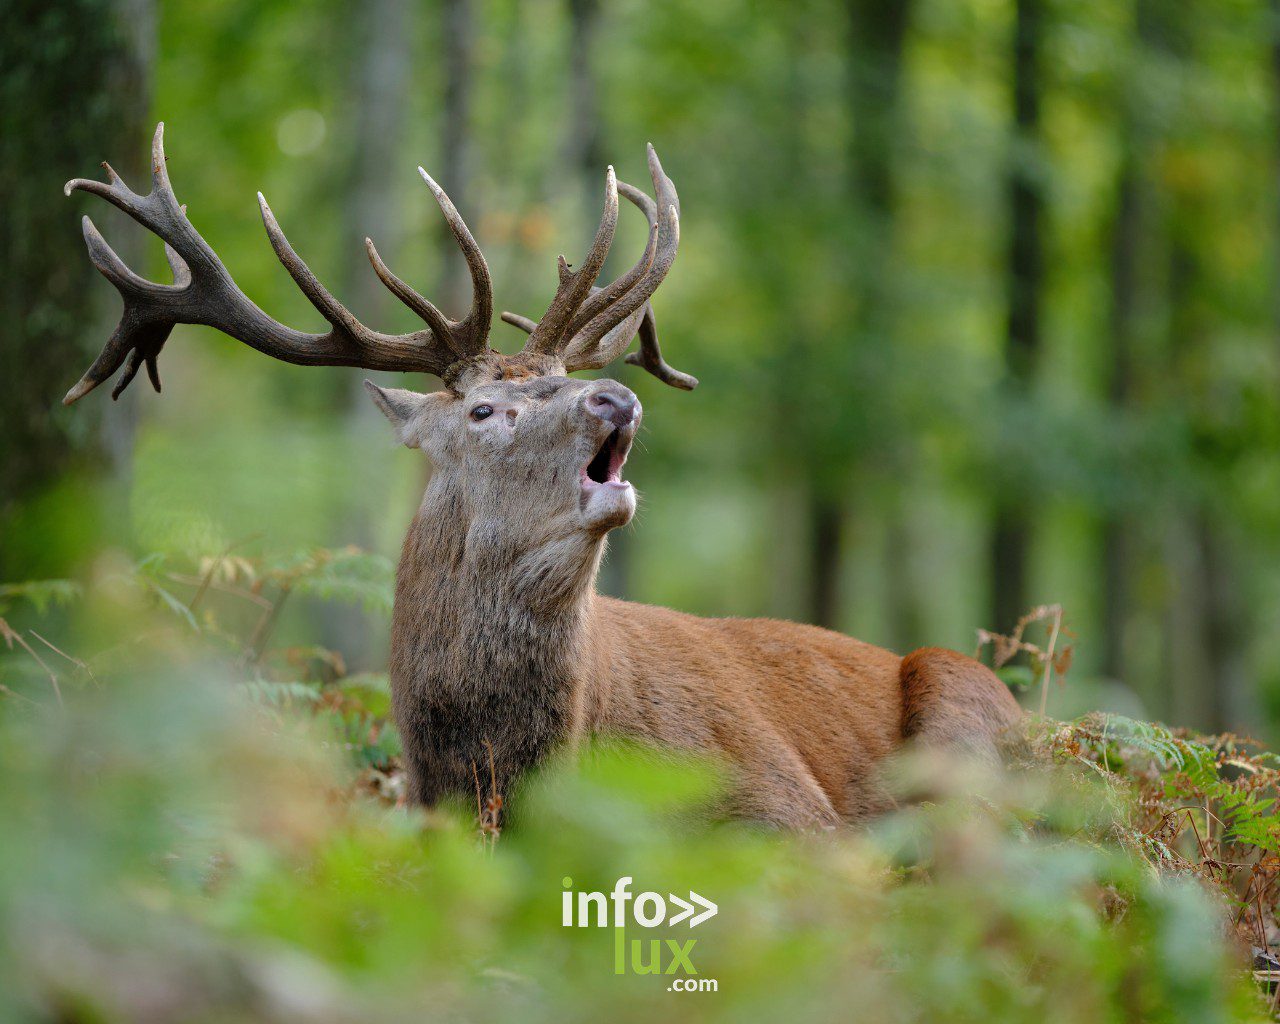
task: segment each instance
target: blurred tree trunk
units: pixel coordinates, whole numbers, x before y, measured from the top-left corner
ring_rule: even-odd
[[[1222,524],[1210,509],[1202,508],[1196,523],[1201,553],[1202,580],[1199,585],[1204,595],[1204,644],[1210,672],[1206,681],[1209,698],[1210,714],[1207,725],[1210,730],[1252,733],[1260,722],[1256,693],[1247,676],[1244,661],[1244,646],[1248,632],[1248,613],[1242,599],[1235,554]]]
[[[341,291],[357,314],[370,324],[387,324],[396,303],[371,269],[363,245],[354,243],[367,237],[375,241],[383,258],[393,267],[397,266],[396,251],[403,234],[395,179],[408,170],[398,161],[400,139],[407,116],[410,61],[410,0],[371,0],[352,9],[349,31],[356,44],[351,67],[351,104],[347,133],[351,157],[341,203],[346,223],[343,233]],[[317,610],[326,645],[341,652],[351,668],[363,668],[382,658],[372,650],[377,620],[362,610],[320,603]],[[371,375],[386,385],[394,378],[353,369],[347,372],[341,400],[347,431],[357,448],[384,437],[385,425],[362,387],[362,379]],[[344,542],[368,549],[375,543],[370,507],[363,491],[344,507],[338,531]]]
[[[1167,675],[1169,690],[1168,707],[1174,723],[1205,730],[1211,729],[1213,667],[1209,659],[1204,626],[1209,618],[1210,596],[1203,587],[1209,571],[1205,564],[1204,530],[1198,519],[1196,484],[1193,480],[1188,493],[1184,492],[1178,506],[1170,509],[1167,560],[1170,589],[1166,621],[1168,658]],[[1200,276],[1196,252],[1188,235],[1192,215],[1190,197],[1175,187],[1169,205],[1169,322],[1167,342],[1168,363],[1174,370],[1172,400],[1185,409],[1192,394],[1181,373],[1193,348],[1199,344],[1204,325],[1199,321],[1196,292]]]
[[[1171,588],[1168,627],[1170,706],[1174,723],[1208,731],[1247,730],[1257,723],[1255,699],[1244,673],[1242,655],[1246,616],[1236,577],[1235,559],[1212,496],[1214,465],[1192,465],[1192,484],[1170,516],[1174,532],[1169,557]],[[1171,311],[1169,341],[1170,362],[1177,372],[1174,399],[1196,420],[1202,403],[1191,365],[1196,362],[1195,349],[1211,342],[1212,334],[1203,318],[1203,287],[1194,208],[1197,198],[1176,190],[1171,205]]]
[[[395,252],[401,236],[402,211],[398,209],[396,183],[405,170],[398,165],[399,145],[407,115],[410,61],[409,0],[371,0],[355,7],[351,35],[360,42],[353,57],[351,91],[355,100],[349,112],[349,148],[352,155],[342,205],[346,221],[343,250],[342,294],[351,296],[352,305],[372,324],[384,323],[396,302],[372,271],[363,247],[350,244],[350,239],[372,238],[391,267],[396,265]],[[360,413],[373,408],[360,384],[367,371],[353,371],[350,375],[349,402]]]
[[[445,75],[441,129],[441,156],[439,181],[448,193],[455,206],[472,227],[479,221],[471,204],[472,196],[469,181],[471,150],[470,116],[472,99],[475,16],[473,0],[444,0],[442,42],[445,66]],[[440,236],[441,259],[444,270],[442,294],[452,317],[462,317],[469,308],[472,299],[470,277],[454,238],[441,221]]]
[[[1044,0],[1016,0],[1014,43],[1014,132],[1009,164],[1009,194],[1010,236],[1007,269],[1006,369],[1010,383],[1020,391],[1032,387],[1041,344],[1041,297],[1043,281],[1042,233],[1043,203],[1038,161],[1041,95],[1040,68],[1044,26]],[[1006,631],[1028,607],[1028,561],[1031,532],[1026,493],[997,494],[991,554],[993,598],[992,627]]]
[[[1270,28],[1272,34],[1271,57],[1272,70],[1273,111],[1280,111],[1280,0],[1269,0]],[[1275,246],[1273,274],[1274,286],[1272,314],[1277,335],[1280,336],[1280,241]],[[1280,113],[1274,113],[1275,123],[1273,127],[1278,150],[1280,150]],[[1280,151],[1277,151],[1277,162],[1274,166],[1275,181],[1280,192]],[[1276,213],[1280,218],[1280,205]]]
[[[810,605],[809,618],[812,623],[829,628],[837,628],[840,620],[840,571],[843,555],[845,507],[842,501],[818,487],[810,492],[809,523],[810,557]]]
[[[110,70],[110,93],[116,97],[122,129],[112,142],[121,148],[120,160],[112,165],[129,181],[147,182],[150,173],[149,144],[153,124],[149,124],[156,41],[156,18],[153,0],[115,0],[121,47],[119,60]],[[122,518],[128,517],[127,500],[133,477],[133,458],[140,403],[150,387],[133,385],[115,401],[102,406],[102,441],[112,470]],[[148,234],[115,210],[105,224],[112,227],[113,246],[128,266],[147,267]],[[98,290],[109,307],[98,330],[103,341],[109,337],[119,319],[119,300],[113,289]]]
[[[1131,119],[1126,119],[1122,129],[1124,150],[1116,192],[1116,206],[1112,226],[1110,272],[1111,297],[1108,336],[1110,362],[1107,389],[1109,404],[1115,413],[1122,416],[1131,405],[1133,388],[1133,356],[1138,264],[1142,230],[1138,162]],[[1131,526],[1119,507],[1107,511],[1102,526],[1102,573],[1101,630],[1103,639],[1102,670],[1112,678],[1129,681],[1125,656],[1125,636],[1130,606]]]
[[[57,4],[19,0],[8,8],[0,41],[0,174],[9,192],[5,215],[0,218],[0,314],[6,330],[0,365],[0,579],[64,573],[75,553],[56,549],[42,533],[45,523],[17,518],[78,461],[97,471],[103,464],[116,476],[115,500],[85,510],[76,542],[87,547],[96,533],[94,515],[114,518],[121,509],[132,461],[135,387],[112,409],[107,385],[73,414],[59,412],[59,399],[98,353],[119,315],[119,299],[100,279],[87,258],[77,222],[76,210],[88,211],[125,260],[145,271],[139,228],[104,204],[64,198],[59,185],[71,177],[94,175],[99,163],[108,156],[127,182],[146,190],[148,113],[155,17],[149,0],[70,0]],[[112,534],[123,540],[117,523]]]
[[[1171,587],[1167,628],[1169,658],[1170,708],[1173,723],[1207,731],[1250,731],[1258,723],[1257,699],[1244,672],[1243,649],[1248,613],[1241,595],[1234,552],[1214,496],[1214,465],[1191,466],[1192,485],[1171,513],[1172,539],[1168,554]],[[1212,335],[1201,313],[1202,297],[1200,255],[1194,247],[1197,236],[1185,196],[1173,204],[1170,348],[1171,364],[1179,370],[1175,398],[1196,419],[1202,401],[1187,366],[1197,360],[1193,350],[1210,342]]]
[[[1127,75],[1120,76],[1116,101],[1122,111],[1117,127],[1120,152],[1114,209],[1110,229],[1110,295],[1107,375],[1103,384],[1112,415],[1123,420],[1134,410],[1142,366],[1137,354],[1141,272],[1144,258],[1158,251],[1151,175],[1147,168],[1152,145],[1151,114],[1138,99],[1144,94],[1137,86],[1149,72],[1148,56],[1162,47],[1160,0],[1136,0],[1134,37]],[[1126,640],[1135,611],[1133,578],[1141,559],[1142,544],[1128,513],[1128,496],[1122,494],[1103,514],[1101,529],[1101,600],[1102,672],[1152,697],[1145,682],[1156,674],[1129,663]]]
[[[1168,201],[1169,314],[1167,348],[1172,390],[1168,397],[1187,419],[1190,435],[1200,439],[1190,454],[1189,485],[1182,489],[1170,514],[1175,538],[1169,554],[1171,592],[1167,620],[1168,677],[1174,723],[1210,731],[1251,729],[1258,721],[1255,693],[1244,672],[1243,651],[1249,612],[1239,584],[1237,559],[1219,493],[1232,456],[1220,453],[1218,414],[1209,404],[1219,400],[1201,368],[1208,362],[1204,349],[1217,341],[1211,316],[1214,286],[1206,266],[1213,257],[1204,247],[1210,196],[1205,193],[1210,184],[1201,176],[1166,178]],[[1202,70],[1196,50],[1198,26],[1190,9],[1152,4],[1151,44],[1158,52],[1179,63],[1188,79]],[[1186,145],[1187,135],[1197,127],[1180,120],[1171,126],[1171,148]]]
[[[892,343],[892,304],[888,255],[892,248],[895,192],[894,157],[900,127],[899,114],[904,46],[912,6],[910,2],[884,3],[873,0],[848,0],[846,67],[849,112],[852,119],[848,187],[860,230],[852,291],[855,319],[850,325],[851,345],[885,351]],[[848,498],[841,489],[821,483],[812,490],[808,517],[810,541],[810,619],[816,624],[838,629],[842,616],[839,585],[844,553]],[[911,541],[902,509],[891,515],[887,548],[889,589],[885,595],[894,643],[911,644],[919,634],[917,607],[909,579],[909,556]]]
[[[598,0],[569,0],[570,30],[569,59],[569,114],[564,142],[564,161],[580,178],[586,222],[592,224],[598,220],[602,179],[605,165],[601,149],[601,130],[597,81],[592,66],[592,54],[598,32],[600,10]]]

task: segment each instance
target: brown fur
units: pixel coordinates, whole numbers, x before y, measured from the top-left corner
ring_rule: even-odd
[[[438,466],[405,542],[398,578],[391,657],[393,697],[415,799],[428,804],[450,794],[473,798],[478,774],[486,792],[491,749],[497,789],[507,795],[523,774],[561,745],[601,732],[721,757],[734,769],[730,814],[783,827],[824,827],[863,819],[889,805],[878,780],[880,762],[910,739],[994,757],[997,738],[1021,713],[1005,686],[982,664],[950,651],[928,647],[904,657],[827,630],[778,620],[709,619],[598,596],[593,585],[607,531],[629,520],[635,500],[619,488],[587,498],[577,475],[613,427],[582,410],[594,394],[631,395],[614,382],[542,378],[527,382],[497,382],[464,398],[382,390],[375,396],[408,444],[427,448]],[[465,418],[480,402],[495,410],[480,424]]]

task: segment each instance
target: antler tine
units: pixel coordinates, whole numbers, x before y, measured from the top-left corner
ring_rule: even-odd
[[[640,351],[627,354],[624,362],[643,368],[668,385],[685,390],[692,390],[700,383],[696,377],[675,369],[666,363],[662,355],[657,334],[656,321],[650,304],[646,302],[638,333],[641,341]]]
[[[174,279],[173,285],[183,287],[191,283],[192,276],[189,266],[169,243],[165,241],[164,246],[165,255]],[[179,211],[185,218],[186,210],[186,204],[179,206]]]
[[[479,247],[449,197],[421,166],[417,170],[432,192],[467,262],[473,285],[473,298],[470,310],[462,320],[454,321],[448,318],[432,303],[387,268],[370,239],[366,238],[366,248],[372,264],[380,279],[398,298],[417,313],[459,358],[473,356],[484,350],[492,320],[493,307],[491,278],[487,264]]]
[[[75,178],[63,188],[67,195],[78,189],[104,198],[163,240],[175,283],[167,286],[144,279],[125,265],[86,216],[83,231],[92,262],[119,291],[125,304],[120,322],[96,360],[63,400],[68,405],[87,394],[125,365],[113,394],[118,396],[144,364],[155,388],[160,389],[156,358],[176,323],[208,325],[274,358],[299,365],[345,365],[377,370],[428,372],[442,377],[450,387],[462,367],[460,357],[478,352],[486,339],[493,306],[488,270],[475,242],[446,196],[427,178],[468,261],[476,291],[471,311],[459,324],[426,314],[430,328],[403,335],[384,335],[365,326],[328,292],[290,245],[261,193],[258,199],[268,237],[286,270],[332,327],[326,334],[313,334],[292,329],[267,315],[239,289],[214,251],[195,229],[174,194],[167,171],[161,122],[152,141],[150,192],[144,196],[131,191],[110,165],[104,164],[108,182]],[[374,266],[397,294],[421,314],[430,304],[383,267],[374,252]]]
[[[653,292],[669,270],[674,258],[674,246],[678,244],[679,226],[674,207],[668,207],[666,222],[659,230],[659,246],[653,262],[638,283],[597,315],[574,336],[564,358],[567,371],[602,368],[621,355],[638,329],[643,310]],[[670,247],[663,245],[670,239]]]
[[[656,250],[652,263],[634,286],[607,307],[603,309],[576,333],[565,361],[568,370],[599,368],[616,359],[629,343],[638,322],[631,319],[647,302],[665,277],[676,257],[679,241],[679,203],[673,182],[665,175],[653,145],[648,145],[648,161],[657,196],[659,223]],[[617,330],[621,325],[632,323],[631,332]]]
[[[173,326],[139,321],[130,315],[131,299],[135,307],[149,299],[162,303],[180,293],[189,280],[188,265],[169,242],[185,246],[180,238],[185,209],[177,204],[168,181],[163,146],[163,122],[158,123],[152,142],[152,190],[146,197],[133,192],[108,162],[101,162],[109,181],[78,178],[64,184],[64,195],[80,190],[102,197],[135,220],[166,239],[166,256],[175,276],[173,286],[151,282],[132,271],[106,241],[88,216],[82,217],[82,230],[92,264],[113,284],[125,299],[126,313],[96,360],[62,401],[68,405],[87,394],[112,375],[133,352],[129,367],[112,394],[117,398],[145,360],[154,389],[161,390],[155,360]]]
[[[635,265],[604,288],[595,289],[583,302],[567,331],[571,338],[596,316],[633,287],[652,265],[657,250],[658,224],[656,204],[645,193],[626,183],[618,182],[619,192],[624,195],[644,213],[649,224],[648,241],[640,259]]]
[[[641,210],[651,227],[657,225],[657,203],[642,190],[625,182],[618,181],[618,191]]]
[[[129,268],[103,237],[88,215],[82,217],[82,231],[92,263],[107,279],[119,289],[128,289],[140,292],[153,290],[159,293],[178,291],[177,287],[172,285],[168,286],[147,280]]]
[[[593,290],[581,305],[566,330],[569,340],[563,347],[561,356],[567,371],[601,368],[620,356],[638,332],[642,349],[626,361],[642,367],[670,386],[691,390],[699,381],[669,366],[662,357],[649,299],[665,277],[675,259],[679,241],[679,200],[673,182],[664,172],[652,144],[647,148],[648,164],[657,197],[656,203],[640,190],[619,181],[618,190],[644,212],[650,226],[648,242],[639,262],[609,285]],[[504,311],[501,319],[530,333],[539,327],[533,320]]]
[[[181,215],[185,212],[185,208],[179,206],[172,188],[167,171],[167,160],[163,146],[164,122],[160,121],[157,125],[152,141],[151,164],[152,195],[159,196],[171,212]]]
[[[593,287],[587,298],[582,303],[566,331],[570,337],[602,309],[619,296],[630,289],[651,264],[656,250],[657,225],[656,204],[640,190],[622,181],[617,181],[618,192],[638,207],[645,215],[650,225],[649,240],[639,262],[625,273],[603,288]],[[531,334],[539,322],[505,310],[500,316],[503,321]]]
[[[566,331],[571,338],[578,329],[616,298],[630,289],[647,270],[652,263],[656,249],[657,227],[656,205],[645,193],[622,181],[617,181],[618,191],[642,211],[650,225],[648,242],[640,260],[625,273],[603,288],[593,288],[578,310]],[[505,310],[500,316],[503,321],[531,334],[539,324],[536,320]]]
[[[263,194],[258,192],[257,197],[265,229],[272,247],[281,263],[299,288],[317,310],[334,328],[346,331],[355,337],[366,338],[373,333],[355,318],[322,284],[304,261],[299,257],[279,225]]]
[[[467,354],[473,354],[483,350],[491,326],[493,311],[492,282],[485,258],[462,218],[447,195],[423,168],[419,167],[419,173],[432,192],[466,260],[473,285],[473,303],[468,313],[459,324],[458,333],[468,338]]]
[[[537,328],[537,322],[525,316],[508,311],[503,311],[500,318],[505,322],[522,330],[527,334],[531,334]]]
[[[563,255],[558,258],[559,286],[548,309],[532,332],[523,351],[554,354],[563,350],[567,329],[602,269],[614,237],[618,215],[618,191],[614,168],[610,165],[607,169],[604,207],[600,223],[591,248],[577,271],[571,271]]]
[[[437,307],[391,271],[382,260],[372,240],[366,237],[365,241],[366,251],[377,276],[401,301],[423,319],[437,336],[446,342],[455,355],[462,355],[457,346],[453,329],[456,325],[445,316]]]
[[[79,178],[66,182],[63,189],[64,195],[69,197],[73,191],[85,191],[103,198],[157,234],[169,226],[170,214],[177,210],[164,169],[163,136],[163,121],[157,127],[152,144],[153,190],[145,196],[132,191],[109,163],[103,161],[101,165],[107,174],[108,182]],[[160,176],[153,172],[157,163],[161,170]]]

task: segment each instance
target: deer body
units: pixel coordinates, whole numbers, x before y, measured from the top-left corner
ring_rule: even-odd
[[[604,539],[588,537],[503,552],[484,545],[502,531],[473,531],[457,518],[458,505],[442,480],[427,496],[406,538],[398,574],[391,661],[392,690],[414,799],[424,803],[491,790],[508,795],[521,776],[559,746],[597,733],[720,757],[734,772],[727,814],[784,827],[827,827],[864,818],[888,805],[878,781],[877,766],[912,734],[950,738],[982,752],[1019,714],[1004,685],[982,665],[949,651],[925,650],[908,658],[827,630],[788,622],[756,619],[708,619],[600,596],[593,587]],[[917,681],[953,674],[940,694]],[[493,587],[495,561],[506,569]]]
[[[620,475],[642,415],[636,396],[615,381],[571,379],[568,373],[607,366],[639,336],[639,350],[625,358],[673,387],[692,391],[698,381],[664,362],[649,300],[672,266],[679,243],[679,197],[650,146],[647,159],[656,199],[606,173],[603,213],[592,246],[575,271],[560,257],[557,293],[539,322],[505,312],[502,319],[530,333],[523,350],[509,356],[487,346],[493,308],[490,273],[479,247],[444,191],[419,167],[466,260],[473,285],[472,307],[460,321],[450,319],[391,271],[365,240],[375,273],[427,326],[406,335],[385,335],[362,324],[329,293],[291,246],[260,193],[259,202],[266,232],[282,264],[330,327],[323,335],[299,331],[270,317],[246,297],[178,202],[170,184],[160,124],[153,140],[150,192],[136,194],[106,165],[107,182],[76,178],[64,187],[101,196],[164,240],[174,282],[160,285],[132,272],[85,217],[83,229],[91,260],[121,293],[125,308],[115,333],[63,402],[74,403],[123,368],[112,397],[129,385],[143,365],[158,392],[158,358],[175,323],[207,324],[274,358],[300,365],[338,365],[435,374],[445,389],[427,394],[367,385],[404,445],[426,451],[436,470],[407,537],[397,582],[391,654],[393,700],[414,797],[428,804],[448,794],[507,789],[557,747],[598,731],[723,756],[737,774],[728,812],[782,826],[810,827],[863,818],[886,804],[876,778],[879,762],[909,739],[958,746],[990,758],[1000,733],[1019,716],[1017,705],[989,669],[952,652],[926,648],[905,658],[823,629],[766,620],[710,620],[599,597],[593,587],[607,533],[632,519],[636,494]],[[616,228],[620,193],[645,214],[649,239],[637,264],[604,287],[595,286]]]

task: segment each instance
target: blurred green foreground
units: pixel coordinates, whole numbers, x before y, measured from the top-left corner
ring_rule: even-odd
[[[5,1022],[560,1020],[1191,1021],[1266,1020],[1266,1000],[1249,979],[1249,936],[1273,922],[1251,918],[1252,886],[1270,886],[1280,828],[1262,791],[1277,781],[1272,759],[1229,741],[1196,741],[1117,717],[1035,727],[1012,772],[999,781],[923,761],[900,768],[905,808],[864,834],[785,836],[702,820],[700,810],[718,783],[715,768],[604,745],[551,768],[513,799],[517,825],[498,836],[478,828],[474,806],[426,813],[395,807],[399,781],[384,677],[352,674],[319,649],[275,647],[269,618],[284,589],[376,604],[389,570],[363,555],[325,552],[279,562],[99,562],[87,594],[61,583],[0,590],[0,617],[44,604],[39,627],[4,632],[13,650],[0,661],[10,685],[0,707],[0,1016]],[[633,892],[702,893],[720,912],[697,927],[628,928],[627,937],[697,939],[688,959],[716,991],[672,993],[670,975],[616,974],[612,930],[561,926],[562,883],[608,893],[621,875],[634,877]],[[235,613],[246,603],[255,611],[238,627]]]

